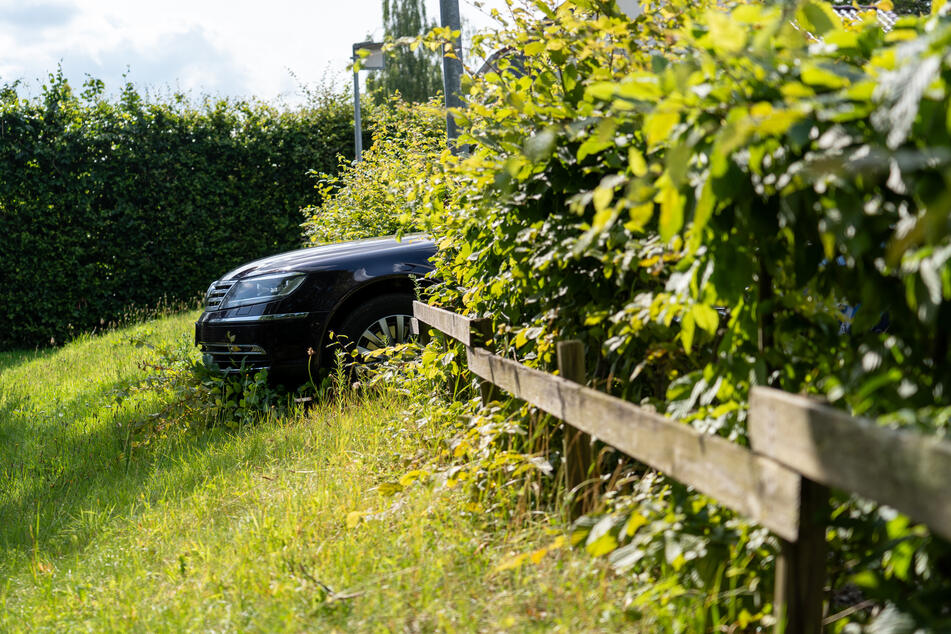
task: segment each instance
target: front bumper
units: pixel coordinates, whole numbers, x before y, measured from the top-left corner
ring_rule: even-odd
[[[268,369],[271,374],[299,374],[306,378],[309,350],[317,350],[326,317],[324,313],[311,312],[252,314],[232,309],[220,311],[208,311],[202,314],[195,325],[195,342],[202,350],[205,363],[214,365],[227,372]]]

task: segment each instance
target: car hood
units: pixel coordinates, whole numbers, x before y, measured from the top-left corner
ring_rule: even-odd
[[[412,254],[435,251],[434,242],[426,234],[413,234],[404,236],[399,241],[394,237],[373,238],[316,246],[278,254],[247,263],[225,274],[221,279],[228,280],[285,271],[316,271],[346,268],[346,262],[352,259],[359,260],[383,256],[393,256],[405,251],[408,259],[427,259],[427,257],[412,257]]]

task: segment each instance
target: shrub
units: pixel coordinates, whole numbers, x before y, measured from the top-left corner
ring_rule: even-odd
[[[164,406],[133,424],[129,431],[146,442],[175,428],[199,430],[221,427],[229,429],[239,429],[269,416],[282,416],[290,411],[292,403],[292,395],[269,384],[267,371],[226,373],[219,368],[203,363],[199,352],[186,337],[175,343],[156,347],[144,341],[132,341],[135,346],[151,349],[148,358],[140,363],[140,367],[148,373],[142,381],[116,391],[115,398],[120,402],[137,391],[157,394]]]
[[[904,17],[887,36],[869,11],[854,24],[843,24],[827,5],[809,0],[786,6],[751,3],[643,3],[644,13],[631,22],[610,2],[571,0],[556,7],[536,1],[542,20],[515,11],[509,31],[482,39],[484,49],[509,48],[494,70],[473,81],[466,109],[458,114],[469,130],[470,157],[446,164],[448,175],[418,189],[429,206],[428,225],[439,243],[440,301],[467,312],[496,318],[498,352],[536,366],[551,368],[555,340],[582,338],[599,388],[655,407],[704,431],[744,443],[748,390],[755,384],[820,395],[846,410],[944,435],[951,400],[951,362],[946,323],[951,308],[951,199],[947,195],[951,140],[948,126],[951,22],[943,8],[928,18]],[[641,579],[666,571],[676,574],[678,592],[736,582],[744,592],[716,598],[710,613],[762,615],[768,602],[775,543],[700,496],[680,494],[675,484],[661,481],[636,495],[673,500],[672,520],[630,531],[638,507],[620,498],[613,504],[618,514],[594,532],[579,524],[579,539],[601,555],[631,540],[651,546],[642,561],[620,558]],[[848,583],[940,630],[950,618],[939,597],[950,591],[947,544],[868,504],[840,498],[834,514],[831,606]],[[724,534],[734,535],[731,554],[745,562],[740,571],[708,565]]]
[[[364,152],[360,162],[354,163],[341,156],[335,173],[313,172],[318,178],[319,205],[305,208],[304,234],[311,243],[317,244],[394,234],[401,230],[416,230],[420,228],[416,190],[417,183],[428,179],[438,167],[440,156],[445,150],[444,117],[436,98],[425,104],[411,104],[403,101],[397,95],[374,110],[376,115],[370,126],[373,141],[371,147]]]

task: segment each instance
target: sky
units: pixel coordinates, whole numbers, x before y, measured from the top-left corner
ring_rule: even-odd
[[[43,80],[60,65],[72,86],[79,87],[88,75],[105,81],[108,92],[117,91],[126,80],[155,91],[185,91],[197,96],[257,97],[264,100],[297,103],[304,99],[300,86],[334,85],[342,89],[349,87],[352,76],[346,69],[354,42],[383,39],[381,0],[151,0],[0,0],[0,85],[21,79],[26,93],[35,93]],[[505,0],[458,0],[466,30],[491,26],[490,8],[505,9]],[[439,20],[438,0],[426,0],[428,17]]]

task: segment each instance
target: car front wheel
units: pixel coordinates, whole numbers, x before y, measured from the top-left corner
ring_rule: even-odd
[[[337,340],[349,351],[355,352],[358,359],[365,361],[368,355],[379,349],[406,342],[412,338],[411,327],[413,295],[401,293],[392,293],[373,298],[357,308],[345,318],[337,334]]]

